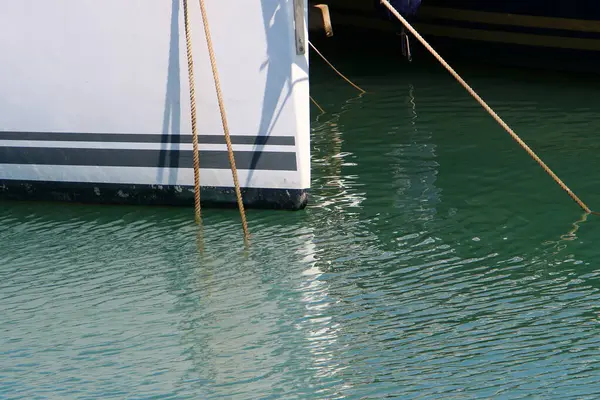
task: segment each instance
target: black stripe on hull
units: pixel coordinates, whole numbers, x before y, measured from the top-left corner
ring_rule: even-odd
[[[154,205],[192,207],[194,203],[194,194],[192,186],[145,185],[63,182],[31,181],[0,180],[0,200],[19,201],[54,201],[95,204],[136,205],[152,206]],[[256,209],[299,210],[304,209],[308,201],[308,189],[242,188],[243,201],[246,207]],[[226,187],[202,187],[201,192],[202,205],[206,207],[223,208],[238,207],[234,188]]]
[[[50,141],[100,142],[111,143],[192,143],[192,134],[118,134],[96,133],[64,132],[28,132],[6,131],[0,133],[0,140]],[[233,135],[231,137],[232,144],[247,145],[270,145],[295,146],[295,138],[292,136],[255,136]],[[223,135],[198,135],[199,144],[225,144],[225,140]]]
[[[146,167],[193,168],[193,150],[156,150],[60,148],[18,147],[0,147],[0,164],[21,164],[91,166],[131,167]],[[235,160],[237,169],[246,170],[297,171],[296,154],[292,152],[242,151],[235,151]],[[200,168],[230,169],[229,159],[227,151],[216,151],[200,150]]]

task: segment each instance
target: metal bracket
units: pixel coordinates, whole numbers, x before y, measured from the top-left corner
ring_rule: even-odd
[[[305,4],[304,0],[293,0],[294,10],[294,26],[295,32],[296,54],[299,55],[305,54],[306,50],[305,23],[304,3]]]

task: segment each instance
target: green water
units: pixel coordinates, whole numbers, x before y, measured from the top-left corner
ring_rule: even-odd
[[[577,206],[441,68],[422,60],[406,66],[398,56],[368,54],[332,57],[338,66],[369,92],[361,97],[314,60],[312,95],[328,112],[313,120],[313,191],[309,207],[301,212],[248,211],[253,244],[246,254],[242,249],[241,227],[235,210],[205,210],[204,254],[199,254],[192,211],[183,209],[20,203],[0,204],[0,398],[7,399],[285,398],[344,399],[389,398],[598,398],[600,394],[599,216],[580,223],[582,214]],[[600,119],[597,81],[590,78],[462,66],[465,77],[590,207],[600,208],[600,177],[597,173]]]

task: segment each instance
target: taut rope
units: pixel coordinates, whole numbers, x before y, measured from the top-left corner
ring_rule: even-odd
[[[452,75],[479,103],[513,138],[556,182],[586,213],[599,214],[595,212],[592,212],[588,206],[566,186],[566,185],[533,151],[485,102],[454,70],[427,42],[387,0],[379,0],[386,6],[423,45]]]
[[[196,223],[201,224],[200,188],[199,163],[199,152],[198,145],[197,124],[195,90],[195,84],[193,68],[194,67],[192,45],[191,30],[188,9],[188,4],[187,0],[183,0],[187,54],[188,67],[189,87],[191,111],[192,136],[193,148],[193,159],[195,195],[195,217]]]
[[[347,82],[362,93],[366,93],[367,92],[355,84],[349,79],[346,77],[334,67],[320,51],[309,41],[309,45],[333,70],[335,72]]]
[[[209,27],[209,23],[204,0],[199,0],[202,16],[206,40],[208,48],[213,75],[223,127],[225,138],[227,145],[229,160],[235,188],[238,206],[241,218],[245,241],[248,243],[249,235],[246,217],[243,203],[241,193],[235,162],[226,115],[217,67]]]
[[[323,108],[311,97],[310,98],[311,102],[320,110],[323,115],[325,112]]]

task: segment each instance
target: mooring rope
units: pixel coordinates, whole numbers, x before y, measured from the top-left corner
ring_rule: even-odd
[[[308,42],[310,46],[336,73],[351,85],[354,87],[362,93],[366,93],[366,91],[361,88],[357,85],[355,84],[334,67],[320,51],[309,41],[310,42]]]
[[[323,108],[311,97],[313,96],[310,96],[310,99],[313,104],[320,110],[322,114],[325,114],[325,112]]]
[[[219,78],[209,27],[209,24],[204,0],[199,0],[203,22],[205,35],[211,64],[220,112],[226,142],[227,146],[230,165],[234,183],[238,206],[240,213],[244,235],[244,238],[247,244],[249,238],[249,234],[245,212],[238,177],[234,154],[232,147],[230,136]]]
[[[189,87],[191,114],[192,133],[193,153],[194,184],[195,210],[195,220],[197,224],[201,224],[200,184],[199,167],[199,151],[198,146],[197,123],[195,89],[193,54],[192,47],[191,29],[188,10],[188,4],[187,0],[183,0],[183,1],[187,54]]]
[[[573,200],[587,213],[599,214],[593,211],[577,196],[569,189],[566,185],[533,151],[485,102],[454,70],[427,42],[387,0],[380,0],[396,17],[450,73],[479,103],[513,138],[555,181],[562,189],[566,191]]]

